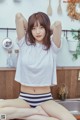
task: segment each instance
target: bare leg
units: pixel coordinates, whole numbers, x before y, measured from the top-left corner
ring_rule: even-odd
[[[6,118],[9,119],[21,118],[19,119],[27,117],[34,115],[43,115],[48,116],[44,111],[39,108],[23,108],[9,107],[3,107],[5,108],[0,108],[0,114],[6,114]]]
[[[27,117],[21,119],[28,120],[60,120],[54,117],[51,117],[43,110],[41,106],[37,106],[36,109],[37,109],[43,113],[40,115],[38,114]]]
[[[1,108],[0,110],[0,114],[6,114],[6,118],[8,119],[12,119],[25,117],[36,114],[38,113],[37,109],[27,108],[17,108],[11,107],[7,107],[5,108]]]
[[[2,100],[1,98],[0,103],[0,108],[3,107],[18,107],[22,108],[26,107],[30,107],[27,102],[21,99],[17,98],[18,99],[10,99]]]
[[[63,106],[52,100],[45,102],[41,104],[41,106],[43,109],[49,116],[54,117],[54,115],[57,119],[64,120],[76,120],[76,118],[65,108]]]
[[[27,119],[25,120],[59,120],[59,119],[47,116],[39,115],[32,115],[34,116],[27,117]]]

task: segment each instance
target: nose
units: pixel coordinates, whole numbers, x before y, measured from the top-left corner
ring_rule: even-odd
[[[38,33],[40,33],[40,29],[38,27],[36,30],[36,33],[40,34]]]

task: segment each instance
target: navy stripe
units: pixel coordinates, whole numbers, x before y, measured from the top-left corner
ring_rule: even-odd
[[[31,101],[23,99],[26,101],[30,103],[40,103],[45,101],[52,100],[50,97],[49,99],[37,101]]]
[[[53,97],[50,95],[42,96],[38,97],[40,96],[36,97],[35,96],[33,97],[26,96],[24,95],[20,95],[21,97],[33,99],[42,98]]]
[[[29,105],[33,108],[35,108],[37,106]]]
[[[29,104],[31,107],[35,107],[42,103],[43,102],[50,100],[53,100],[53,98],[50,92],[49,93],[39,94],[31,94],[27,93],[29,94],[21,92],[19,98],[24,100],[29,103]]]

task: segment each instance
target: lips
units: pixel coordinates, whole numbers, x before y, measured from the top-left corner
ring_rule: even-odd
[[[35,36],[37,37],[41,37],[41,35],[37,35],[39,36]]]

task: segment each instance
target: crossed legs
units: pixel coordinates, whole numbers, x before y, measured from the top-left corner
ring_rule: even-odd
[[[7,119],[14,119],[16,118],[20,120],[20,119],[29,120],[76,120],[76,118],[67,110],[63,107],[57,103],[55,101],[51,100],[44,102],[39,106],[38,106],[35,108],[31,108],[28,104],[28,103],[23,100],[17,99],[13,99],[11,100],[4,100],[0,101],[0,114],[6,114]]]
[[[33,120],[59,120],[57,118],[49,117],[49,115],[43,110],[41,106],[37,106],[36,108],[29,108],[31,107],[27,104],[28,103],[24,101],[19,99],[7,99],[9,100],[4,100],[0,101],[0,114],[6,114],[6,116],[7,120],[18,118],[18,119]]]

